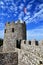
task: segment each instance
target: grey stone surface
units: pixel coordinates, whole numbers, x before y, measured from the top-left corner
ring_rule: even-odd
[[[18,65],[18,56],[17,52],[10,52],[6,53],[0,53],[0,65]]]
[[[18,65],[43,65],[43,49],[42,51],[43,47],[39,47],[31,46],[23,46],[26,48],[19,49],[15,48],[15,49],[18,53]],[[40,61],[42,61],[42,64],[40,64]]]
[[[5,52],[10,51],[14,51],[16,46],[16,40],[21,40],[26,39],[26,24],[24,23],[19,23],[21,22],[16,23],[12,22],[13,23],[6,23],[6,28],[5,26],[6,30],[6,33],[4,33],[4,37],[3,48],[4,53]],[[12,32],[12,28],[14,28],[14,32]]]

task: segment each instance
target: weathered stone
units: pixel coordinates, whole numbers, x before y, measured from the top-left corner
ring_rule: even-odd
[[[12,22],[13,23],[6,23],[6,27],[5,25],[6,29],[6,33],[5,31],[4,36],[3,48],[3,52],[12,51],[14,51],[16,46],[16,42],[17,40],[21,40],[26,39],[26,24],[24,23],[19,23],[21,22],[16,23]]]
[[[10,52],[6,53],[0,53],[0,65],[18,65],[18,53],[16,52]]]
[[[15,49],[18,52],[18,65],[43,65],[43,57],[40,57],[43,56],[43,52],[40,53],[41,49],[40,47],[35,47],[33,46],[33,47],[29,47],[27,46],[25,47],[26,49],[17,49],[17,48]],[[39,61],[42,61],[42,64],[39,63]],[[34,49],[33,48],[34,48]],[[30,50],[31,49],[31,50]],[[38,50],[37,49],[38,49]],[[34,51],[33,51],[34,50]]]

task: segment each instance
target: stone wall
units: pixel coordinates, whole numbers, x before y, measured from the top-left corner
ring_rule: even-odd
[[[41,41],[39,42],[36,41],[36,40],[32,40],[30,44],[30,41],[23,40],[21,41],[21,49],[15,48],[16,51],[18,52],[18,65],[43,65],[43,45],[42,44],[43,42]],[[37,45],[36,43],[38,43]],[[41,42],[41,43],[40,43]],[[41,45],[40,45],[41,44]]]
[[[4,52],[0,53],[0,65],[18,65],[18,53],[17,52],[13,52],[3,53]]]
[[[3,51],[5,52],[10,51],[14,51],[16,46],[16,40],[21,40],[26,39],[26,24],[24,23],[16,22],[18,23],[10,22],[12,23],[7,22],[5,26],[4,41],[3,44]]]
[[[29,41],[31,40],[28,41],[26,40],[22,40],[21,43],[21,49],[25,49],[26,46],[30,46],[31,49],[31,45],[33,47],[43,47],[43,40],[40,41],[34,40]],[[25,46],[25,47],[24,48],[24,46]]]
[[[43,65],[43,46],[36,46],[32,45],[34,46],[30,45],[23,45],[21,49],[19,49],[15,48],[15,49],[18,53],[18,65]]]

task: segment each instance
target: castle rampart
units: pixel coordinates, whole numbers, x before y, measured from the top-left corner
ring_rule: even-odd
[[[24,48],[24,46],[28,46],[32,47],[30,46],[36,47],[43,47],[43,43],[42,45],[43,41],[41,40],[42,41],[33,40],[29,41],[31,40],[27,41],[28,40],[22,40],[21,43],[21,48]],[[41,45],[42,46],[40,46],[40,45]]]

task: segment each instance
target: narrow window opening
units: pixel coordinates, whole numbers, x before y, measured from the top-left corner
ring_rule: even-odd
[[[16,42],[16,46],[18,49],[18,39]]]
[[[43,64],[42,61],[39,61],[40,64]]]
[[[31,45],[31,41],[29,41],[29,45]]]
[[[0,46],[4,45],[3,44],[3,39],[0,39]]]
[[[14,32],[14,28],[12,28],[12,32]]]
[[[20,49],[21,49],[21,40],[17,41],[19,40],[16,40],[16,47]]]
[[[38,41],[35,41],[35,45],[39,46],[38,45]]]

